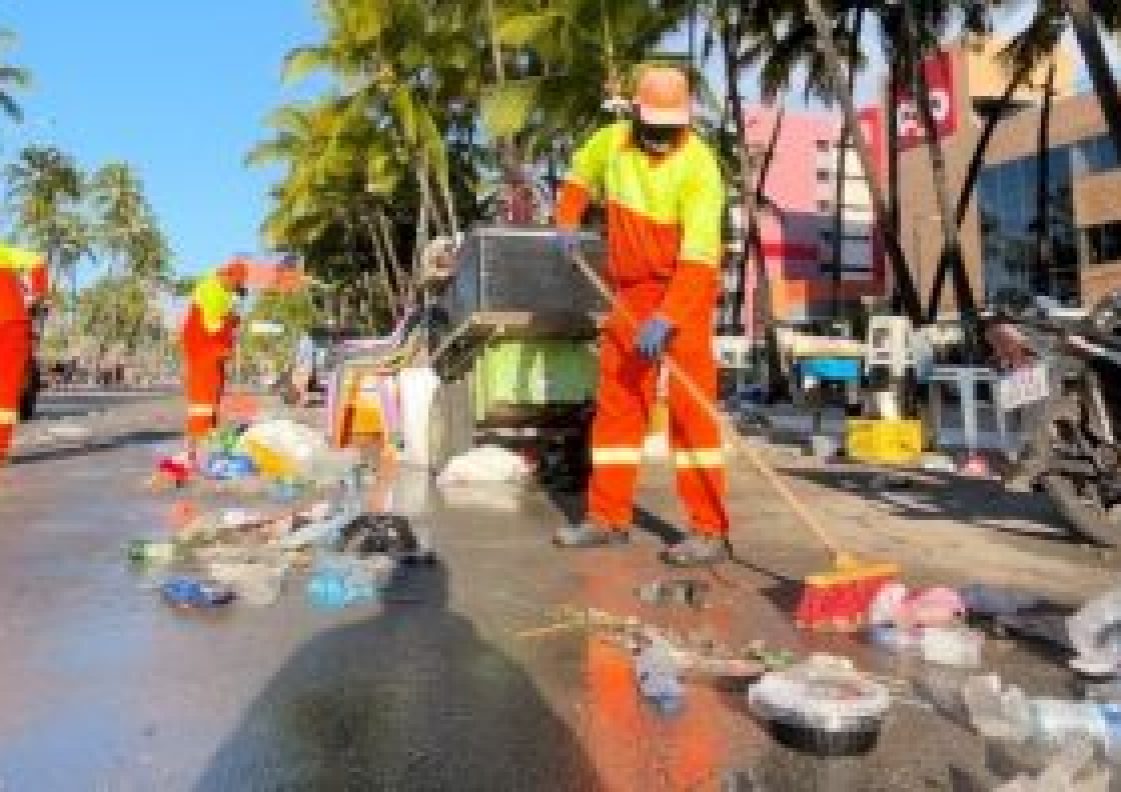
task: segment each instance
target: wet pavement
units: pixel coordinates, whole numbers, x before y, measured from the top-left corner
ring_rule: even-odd
[[[762,484],[743,472],[734,483],[735,542],[742,560],[711,575],[711,606],[702,610],[642,604],[633,592],[639,584],[667,576],[655,558],[674,512],[661,471],[646,477],[644,533],[631,548],[560,553],[547,539],[576,501],[529,491],[513,511],[449,504],[434,495],[425,474],[405,472],[394,485],[394,505],[430,533],[441,563],[408,568],[381,604],[332,614],[309,609],[297,584],[273,607],[236,606],[210,617],[170,611],[125,562],[122,547],[129,537],[159,533],[171,501],[145,493],[141,483],[164,446],[127,441],[98,451],[29,461],[2,472],[0,490],[0,790],[642,790],[989,790],[999,778],[991,747],[935,707],[954,675],[917,666],[906,668],[848,638],[799,635],[787,619],[793,580],[824,561]],[[838,651],[887,676],[920,679],[919,687],[902,685],[876,751],[863,759],[817,760],[781,748],[751,719],[741,693],[690,684],[684,712],[668,719],[647,706],[637,693],[628,656],[575,630],[521,636],[555,621],[558,606],[595,607],[735,643],[758,639],[799,651]],[[1118,578],[1116,561],[1063,539],[1044,503],[1025,497],[1003,503],[983,484],[929,480],[894,495],[871,487],[864,471],[777,457],[799,490],[856,551],[899,559],[916,581],[1012,583],[1032,579],[1050,595],[1073,604]],[[1053,651],[994,639],[986,647],[986,663],[1034,693],[1066,693],[1071,683]]]

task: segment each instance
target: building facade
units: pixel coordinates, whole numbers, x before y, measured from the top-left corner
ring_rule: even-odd
[[[1007,294],[1048,295],[1068,304],[1090,306],[1109,291],[1121,288],[1121,170],[1095,96],[1074,94],[1073,56],[1063,53],[1056,60],[1048,125],[1044,134],[1045,67],[1017,93],[1012,111],[998,120],[959,233],[963,255],[976,301],[981,305]],[[943,110],[939,131],[950,191],[961,189],[989,113],[1010,80],[1009,70],[995,56],[1000,43],[988,42],[956,46],[927,67],[935,105]],[[928,302],[943,241],[929,156],[921,129],[916,132],[905,101],[896,101],[902,130],[909,119],[913,134],[901,136],[900,171],[901,219],[900,240],[921,293]],[[944,290],[940,310],[951,314],[955,309],[949,288]],[[951,203],[960,197],[951,191]],[[1038,228],[1047,229],[1041,240]]]
[[[725,293],[720,320],[721,333],[739,330],[750,340],[760,339],[763,319],[768,316],[785,323],[802,324],[828,319],[865,297],[884,294],[884,273],[870,193],[855,151],[848,144],[840,157],[840,117],[825,113],[784,111],[758,105],[748,109],[746,134],[748,151],[758,170],[769,159],[758,216],[763,256],[762,262],[749,255],[744,265],[744,252],[733,244],[725,267]],[[843,184],[840,217],[840,246],[834,246],[838,180]],[[733,224],[742,220],[742,212],[732,212]],[[739,304],[739,327],[731,320]],[[732,239],[742,239],[738,228],[733,228]],[[865,113],[866,123],[874,123],[874,115]],[[840,276],[833,277],[839,255]],[[762,304],[769,293],[769,306]]]

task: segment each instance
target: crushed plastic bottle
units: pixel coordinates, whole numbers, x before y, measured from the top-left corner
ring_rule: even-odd
[[[1003,688],[1000,678],[994,674],[971,677],[962,687],[962,699],[974,728],[981,735],[989,738],[1022,741],[1028,739],[1035,731],[1034,714],[1031,702],[1019,687],[1013,686]]]
[[[186,608],[201,609],[209,609],[227,605],[235,599],[233,588],[220,584],[188,577],[177,577],[167,581],[160,586],[161,595],[169,605]]]
[[[1022,776],[999,786],[995,792],[1109,792],[1111,772],[1097,761],[1095,747],[1089,740],[1076,739],[1064,743],[1058,752],[1036,778]]]
[[[376,601],[382,589],[387,586],[392,576],[394,567],[392,560],[384,556],[377,556],[370,558],[359,558],[339,553],[321,552],[317,557],[307,584],[306,591],[309,602],[316,607],[324,609],[336,609],[360,603]]]
[[[1039,741],[1045,744],[1060,744],[1073,738],[1082,737],[1088,738],[1101,747],[1105,752],[1116,755],[1121,748],[1121,705],[1089,700],[1081,701],[1041,698],[1032,701],[1035,735]]]
[[[274,604],[279,599],[287,569],[286,565],[246,561],[242,562],[215,561],[208,564],[208,573],[212,579],[232,587],[240,600],[250,605],[265,606]]]
[[[207,478],[219,481],[233,481],[251,476],[256,473],[256,468],[252,459],[246,455],[222,452],[208,455],[202,467],[202,471]]]
[[[178,557],[178,546],[172,542],[143,539],[132,539],[127,546],[127,555],[130,561],[141,563],[170,563]]]
[[[678,665],[674,657],[672,646],[663,639],[655,637],[635,658],[635,671],[640,691],[662,715],[674,715],[681,711],[684,701],[684,690]]]
[[[1030,741],[1041,746],[1061,746],[1072,740],[1085,739],[1098,746],[1114,761],[1121,759],[1121,704],[1092,700],[1075,700],[1048,698],[1028,698],[1016,685],[1003,688],[999,677],[991,674],[970,678],[963,687],[962,696],[971,721],[976,731],[985,737],[1020,742]]]
[[[1121,587],[1111,590],[1087,603],[1067,620],[1068,636],[1078,655],[1070,664],[1079,670],[1095,673],[1121,672]]]

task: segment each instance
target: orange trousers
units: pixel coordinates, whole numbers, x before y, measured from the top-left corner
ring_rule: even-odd
[[[19,418],[19,409],[31,356],[31,327],[28,321],[16,320],[14,321],[0,321],[0,459],[5,459],[10,448],[15,428]]]
[[[659,363],[644,360],[636,348],[637,326],[624,315],[623,309],[616,308],[604,327],[600,347],[600,367],[596,409],[592,430],[592,474],[589,485],[588,516],[594,521],[619,530],[632,525],[634,517],[634,497],[645,438],[649,429],[660,369]],[[690,390],[671,374],[668,387],[669,436],[676,472],[677,489],[686,511],[690,529],[701,536],[726,536],[729,525],[725,503],[726,481],[720,428],[708,409],[691,395]],[[709,400],[715,402],[717,391],[717,368],[713,346],[713,306],[705,305],[674,331],[667,353],[684,375],[690,378]],[[661,304],[666,285],[653,281],[617,291],[621,305],[639,323],[653,315]]]
[[[215,354],[210,350],[198,350],[186,345],[184,350],[185,368],[185,385],[187,405],[187,421],[186,430],[189,437],[197,439],[204,437],[218,425],[218,411],[225,385],[225,358]]]

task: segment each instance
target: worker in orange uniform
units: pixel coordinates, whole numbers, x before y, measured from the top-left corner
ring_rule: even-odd
[[[589,486],[587,519],[559,530],[554,543],[564,547],[591,547],[626,543],[633,523],[633,503],[642,450],[654,405],[661,360],[666,356],[711,400],[716,396],[717,372],[713,346],[713,325],[719,285],[724,186],[715,155],[690,127],[692,98],[687,76],[676,67],[648,66],[639,73],[632,117],[601,129],[576,153],[557,205],[557,243],[567,255],[579,244],[578,229],[587,206],[594,200],[606,205],[608,251],[605,277],[618,300],[601,335],[597,407],[592,429],[592,473]],[[688,514],[690,537],[663,552],[663,561],[676,566],[707,566],[727,559],[726,479],[720,430],[710,411],[671,373],[668,389],[669,429],[679,493]]]
[[[234,350],[236,329],[240,321],[234,309],[236,298],[244,294],[248,267],[241,259],[234,259],[216,271],[201,278],[194,288],[182,332],[187,406],[187,449],[192,465],[196,460],[198,442],[218,425],[218,410],[224,390],[227,362]]]
[[[32,355],[32,315],[45,300],[50,289],[45,255],[0,244],[0,466],[6,464],[15,428],[20,416],[20,408]]]

